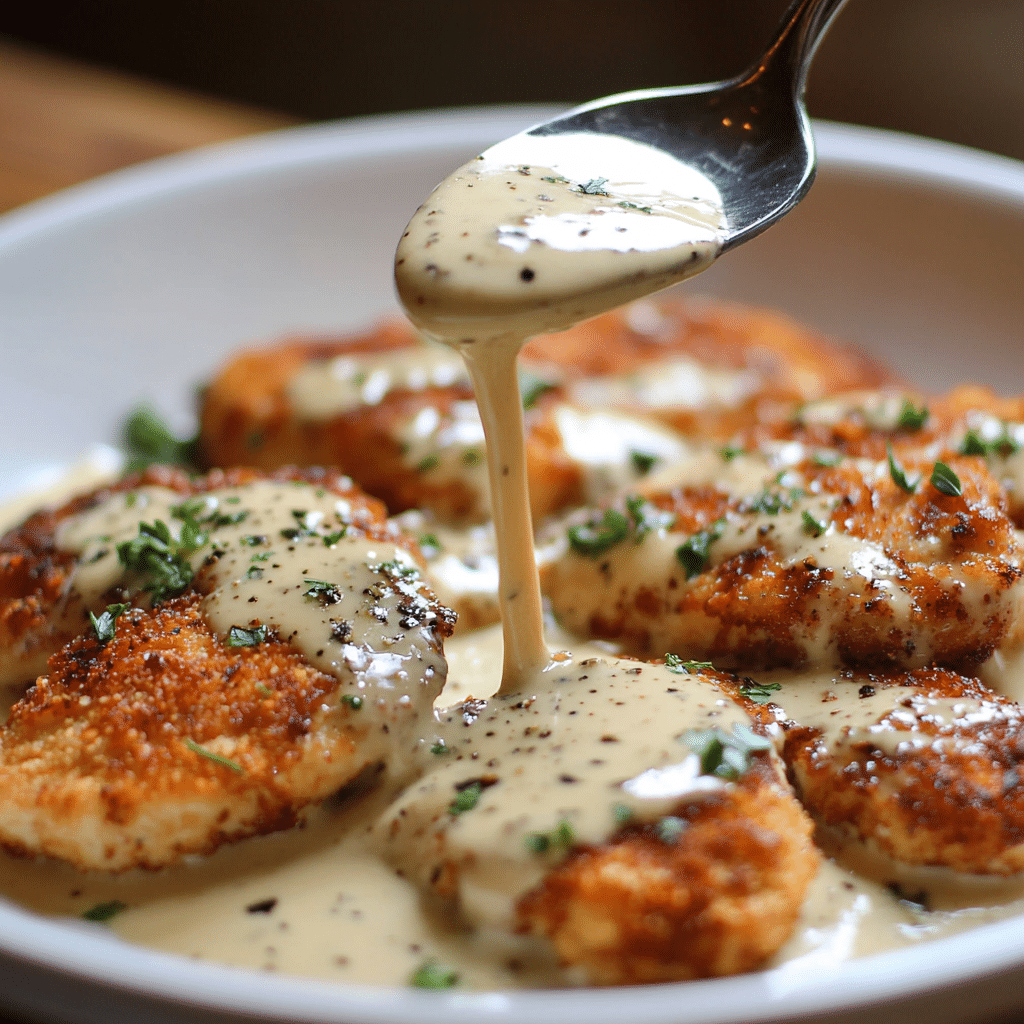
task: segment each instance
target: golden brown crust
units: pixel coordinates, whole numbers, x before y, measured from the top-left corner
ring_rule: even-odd
[[[518,904],[519,930],[550,939],[563,965],[582,969],[591,984],[616,985],[689,980],[751,971],[760,966],[789,938],[805,893],[819,863],[808,820],[763,754],[741,780],[718,796],[680,806],[675,813],[685,825],[675,842],[664,842],[654,826],[629,826],[604,846],[577,848]]]
[[[935,461],[917,453],[904,459],[906,475],[921,480],[912,494],[897,484],[886,463],[847,461],[825,468],[809,460],[794,468],[803,492],[819,500],[813,516],[836,533],[832,546],[847,538],[861,545],[869,568],[831,562],[811,549],[798,558],[778,536],[806,536],[801,519],[783,528],[781,515],[750,506],[750,497],[729,497],[713,486],[682,488],[648,497],[676,517],[655,557],[640,544],[624,544],[605,560],[571,552],[545,569],[545,585],[558,617],[593,636],[624,642],[632,652],[653,657],[672,650],[749,671],[804,665],[830,649],[842,664],[880,669],[938,664],[971,673],[1020,628],[1021,553],[1003,489],[979,457],[947,455],[947,464],[959,478],[962,494],[946,495],[928,481]],[[743,526],[749,539],[740,550],[688,577],[675,549],[724,517]],[[821,501],[831,502],[831,511],[821,511]]]
[[[874,363],[808,333],[774,313],[719,305],[703,311],[674,300],[657,304],[661,325],[654,333],[635,330],[627,313],[613,311],[564,333],[533,338],[523,353],[524,364],[544,367],[555,384],[527,412],[527,462],[535,521],[583,500],[584,470],[568,457],[550,407],[570,393],[574,380],[624,375],[667,358],[690,357],[712,368],[745,372],[750,378],[747,397],[735,405],[678,406],[649,412],[682,433],[724,438],[762,418],[779,419],[793,403],[850,388],[872,386],[888,378]],[[473,399],[469,384],[389,391],[379,402],[345,411],[325,420],[303,420],[288,403],[287,383],[304,364],[340,355],[392,351],[421,344],[409,326],[388,320],[367,333],[323,343],[293,339],[263,350],[243,353],[224,366],[203,394],[200,447],[206,465],[250,465],[269,470],[284,464],[336,466],[386,503],[392,514],[412,508],[427,508],[446,522],[459,523],[480,519],[481,502],[471,483],[454,477],[436,481],[407,463],[401,426],[427,407],[436,410],[442,427],[453,423],[453,406]]]
[[[834,750],[826,746],[819,731],[790,721],[786,725],[782,753],[804,806],[823,825],[838,830],[847,841],[851,836],[903,864],[943,867],[970,874],[1010,875],[1024,871],[1024,712],[1017,703],[989,690],[976,680],[930,668],[895,677],[863,676],[863,694],[891,693],[891,710],[880,715],[871,733],[860,731]]]

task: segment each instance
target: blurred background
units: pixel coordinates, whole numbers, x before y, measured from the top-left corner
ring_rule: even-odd
[[[755,59],[789,4],[785,0],[315,0],[92,0],[80,4],[10,4],[0,18],[0,208],[6,208],[67,183],[161,153],[287,124],[424,108],[543,101],[571,103],[626,89],[716,80],[738,73]],[[808,88],[808,106],[814,116],[909,131],[1024,159],[1024,0],[849,0],[819,50]]]

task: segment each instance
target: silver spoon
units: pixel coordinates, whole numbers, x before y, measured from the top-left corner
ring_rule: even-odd
[[[761,59],[744,74],[723,82],[681,87],[632,91],[589,102],[522,134],[536,136],[583,133],[618,136],[655,147],[700,172],[719,189],[726,220],[722,251],[755,237],[795,206],[805,196],[815,176],[815,155],[813,139],[803,99],[808,69],[818,43],[845,0],[794,0],[776,36]]]

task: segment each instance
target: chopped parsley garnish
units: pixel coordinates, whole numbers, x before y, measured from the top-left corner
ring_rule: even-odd
[[[268,537],[265,535],[243,535],[240,539],[240,543],[243,545],[253,547],[260,546],[268,542]]]
[[[264,624],[249,629],[238,626],[231,626],[225,641],[225,646],[234,648],[255,646],[265,641],[268,634],[268,628]]]
[[[643,476],[648,474],[658,460],[658,456],[653,454],[636,450],[630,451],[630,458],[637,474]]]
[[[187,557],[208,540],[206,535],[187,530],[188,524],[183,524],[182,540],[176,540],[163,520],[157,520],[152,524],[140,523],[137,537],[117,545],[118,558],[124,566],[147,580],[143,589],[152,594],[154,604],[180,594],[191,583],[194,573]]]
[[[658,821],[654,827],[655,834],[662,843],[671,846],[676,844],[687,826],[687,821],[675,816],[666,816]]]
[[[909,399],[905,399],[896,424],[897,428],[909,431],[917,431],[923,427],[929,416],[927,406],[923,405],[918,410]]]
[[[528,410],[534,407],[541,396],[558,388],[557,384],[531,374],[523,372],[519,376],[519,387],[523,409]]]
[[[338,603],[341,599],[342,595],[338,587],[331,582],[310,578],[305,581],[306,587],[302,596],[316,599],[320,604],[325,606]]]
[[[739,446],[724,446],[720,451],[720,455],[725,462],[730,462],[738,456],[745,454],[745,449]]]
[[[127,905],[123,902],[117,899],[97,904],[81,914],[82,918],[89,921],[100,923],[106,923],[122,912],[127,909]]]
[[[189,738],[185,742],[186,747],[191,751],[196,754],[214,762],[237,773],[245,772],[241,765],[206,748]]]
[[[410,979],[410,985],[421,988],[439,990],[451,988],[458,984],[459,976],[457,972],[441,965],[434,961],[425,961],[412,975]]]
[[[828,522],[816,519],[806,508],[801,514],[804,531],[812,536],[816,538],[825,533],[828,527]]]
[[[820,467],[827,468],[833,467],[839,464],[842,460],[842,456],[839,452],[828,449],[819,449],[814,452],[813,457],[813,462]]]
[[[478,447],[472,447],[466,449],[461,455],[460,460],[464,466],[473,466],[479,464],[483,459],[483,454]]]
[[[963,490],[961,482],[956,473],[947,465],[940,461],[936,461],[930,479],[932,486],[941,493],[947,496],[960,496]]]
[[[909,481],[905,470],[896,460],[890,444],[887,448],[888,460],[890,475],[894,483],[903,490],[909,493],[915,493],[918,480]]]
[[[256,690],[262,697],[269,698],[273,697],[273,691],[262,682],[259,682],[254,685]]]
[[[351,694],[345,694],[340,697],[341,702],[349,707],[353,710],[358,710],[362,708],[364,701],[362,696]]]
[[[525,838],[525,842],[529,851],[535,854],[542,854],[551,850],[569,850],[575,842],[575,833],[570,823],[563,819],[552,831],[545,833],[530,833]]]
[[[440,463],[439,456],[433,454],[426,457],[419,462],[415,468],[417,472],[426,473],[437,468]]]
[[[631,808],[625,804],[621,803],[615,803],[612,807],[612,816],[616,824],[623,825],[629,822],[633,816],[633,812]]]
[[[636,543],[640,543],[649,532],[670,525],[675,517],[670,513],[663,512],[653,504],[638,495],[626,496],[625,505],[631,521],[634,538]]]
[[[625,515],[617,510],[609,509],[599,516],[592,517],[583,523],[568,528],[568,538],[571,548],[578,553],[592,557],[600,555],[627,537],[630,531],[629,521]]]
[[[711,661],[706,661],[690,660],[684,661],[680,656],[673,653],[666,653],[664,661],[667,668],[674,673],[679,674],[694,674],[707,669],[713,669],[713,665]]]
[[[340,530],[334,531],[323,536],[323,543],[325,547],[331,547],[337,544],[340,540],[346,536],[347,528],[343,526]]]
[[[432,558],[441,553],[442,549],[442,545],[436,535],[432,533],[422,534],[418,539],[418,545],[424,557],[428,559]]]
[[[623,208],[635,210],[649,214],[653,212],[652,207],[648,206],[643,206],[627,201],[619,201],[617,205]]]
[[[676,549],[676,556],[684,568],[688,580],[700,574],[707,567],[710,557],[710,545],[721,536],[725,525],[725,519],[720,519],[708,529],[694,534],[683,544]]]
[[[772,745],[769,740],[754,733],[747,727],[736,723],[731,734],[719,729],[687,730],[678,738],[699,757],[701,774],[720,778],[731,781],[737,779],[750,767],[752,753],[769,750]]]
[[[959,448],[959,454],[984,456],[995,455],[1008,456],[1021,450],[1021,444],[1009,434],[1009,425],[1003,423],[1001,435],[991,440],[986,440],[976,431],[972,429],[968,430]]]
[[[104,645],[108,643],[114,638],[117,618],[130,606],[127,604],[109,604],[98,618],[90,610],[89,618],[98,641]]]
[[[123,442],[127,456],[126,471],[131,472],[140,471],[150,465],[156,463],[176,465],[195,472],[198,468],[198,437],[183,439],[176,437],[158,415],[149,407],[140,407],[130,414],[123,427]]]
[[[477,804],[483,789],[482,783],[478,780],[470,783],[460,790],[449,805],[448,810],[451,815],[456,816],[473,809]]]
[[[748,678],[740,684],[740,694],[744,697],[757,703],[762,704],[770,702],[773,694],[781,690],[781,683],[762,683]]]
[[[435,755],[444,755],[450,753],[450,749],[443,740],[439,740],[431,746],[431,753]]]
[[[763,513],[769,515],[777,515],[783,512],[792,511],[795,502],[803,496],[803,491],[798,488],[791,488],[780,490],[775,490],[765,487],[760,493],[743,501],[740,506],[740,511],[746,513]],[[777,479],[776,483],[781,483],[781,479]],[[780,478],[785,474],[779,473]]]
[[[608,181],[607,177],[595,177],[584,183],[579,184],[573,189],[583,194],[608,196],[608,194],[604,187]]]
[[[560,184],[569,184],[569,180],[561,176],[542,176],[541,180],[549,183]]]

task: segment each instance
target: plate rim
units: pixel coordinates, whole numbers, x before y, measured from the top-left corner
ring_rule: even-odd
[[[647,1024],[687,1019],[695,1024],[729,1024],[749,1019],[753,1007],[777,1019],[859,1008],[894,999],[907,999],[1024,966],[1024,951],[1013,946],[1021,918],[1011,918],[958,935],[847,962],[818,978],[795,979],[784,966],[739,977],[635,988],[459,993],[433,993],[277,975],[195,961],[124,942],[98,927],[74,920],[45,918],[5,900],[0,903],[0,955],[136,996],[154,998],[176,1007],[248,1014],[253,1020],[280,1017],[307,1022],[344,1020],[357,1024],[468,1024],[483,1017],[508,1024],[528,1016],[539,1024],[600,1024],[638,1015]],[[88,219],[219,182],[266,175],[337,161],[353,163],[406,152],[448,151],[454,146],[478,147],[485,138],[499,138],[565,109],[561,104],[465,108],[384,115],[279,130],[168,156],[108,174],[20,207],[0,217],[0,258],[16,255],[18,247]],[[947,143],[878,129],[814,121],[819,160],[831,169],[878,179],[881,153],[885,153],[884,169],[902,183],[935,188],[1024,210],[1024,162]],[[954,957],[947,947],[965,948],[967,953],[937,978],[935,962]]]

